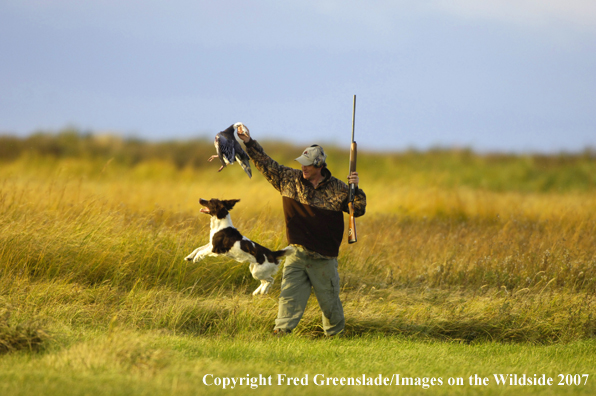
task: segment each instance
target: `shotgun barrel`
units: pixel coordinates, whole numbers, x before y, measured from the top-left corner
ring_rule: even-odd
[[[354,209],[354,203],[356,192],[356,185],[352,182],[349,186],[348,204],[349,214],[348,241],[351,244],[357,242],[357,236]],[[349,168],[350,175],[356,171],[357,153],[357,145],[354,139],[355,129],[356,94],[353,98],[352,134],[350,151]]]

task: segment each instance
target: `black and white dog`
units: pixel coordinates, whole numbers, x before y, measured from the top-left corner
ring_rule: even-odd
[[[256,243],[245,237],[233,226],[229,212],[239,200],[226,200],[212,199],[208,201],[201,198],[199,202],[203,207],[200,212],[211,215],[210,229],[210,243],[198,248],[184,259],[188,261],[198,262],[207,256],[213,256],[224,255],[240,262],[250,262],[249,268],[253,278],[261,281],[261,285],[252,294],[267,294],[274,281],[273,277],[279,269],[280,258],[290,252],[293,248],[289,246],[283,250],[272,251]]]

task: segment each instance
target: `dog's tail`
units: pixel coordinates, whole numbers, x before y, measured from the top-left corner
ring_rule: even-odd
[[[280,258],[287,255],[292,254],[295,250],[296,249],[292,246],[290,245],[285,248],[281,250],[271,252],[274,258],[276,263],[278,263]]]

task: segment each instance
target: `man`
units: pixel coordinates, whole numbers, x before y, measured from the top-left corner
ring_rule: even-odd
[[[288,243],[295,247],[295,252],[287,257],[284,266],[278,312],[274,332],[279,335],[289,333],[297,326],[303,315],[312,287],[322,311],[323,328],[327,336],[339,335],[344,329],[345,323],[342,304],[339,297],[340,290],[337,258],[344,231],[343,212],[348,212],[348,185],[332,176],[325,163],[326,157],[322,147],[314,145],[305,149],[300,157],[296,159],[301,165],[301,170],[291,168],[281,165],[269,157],[257,141],[251,138],[248,129],[238,127],[238,136],[246,145],[248,154],[253,161],[256,167],[282,196]],[[362,190],[357,189],[354,205],[355,217],[365,214],[366,196]],[[358,172],[352,172],[348,177],[348,183],[359,184]]]

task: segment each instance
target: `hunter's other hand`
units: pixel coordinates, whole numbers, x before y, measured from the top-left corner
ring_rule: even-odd
[[[348,177],[348,184],[355,184],[356,186],[357,187],[359,183],[359,179],[358,172],[352,172]]]
[[[236,128],[238,137],[245,143],[246,143],[251,140],[249,130],[244,124],[240,123],[233,124]]]

